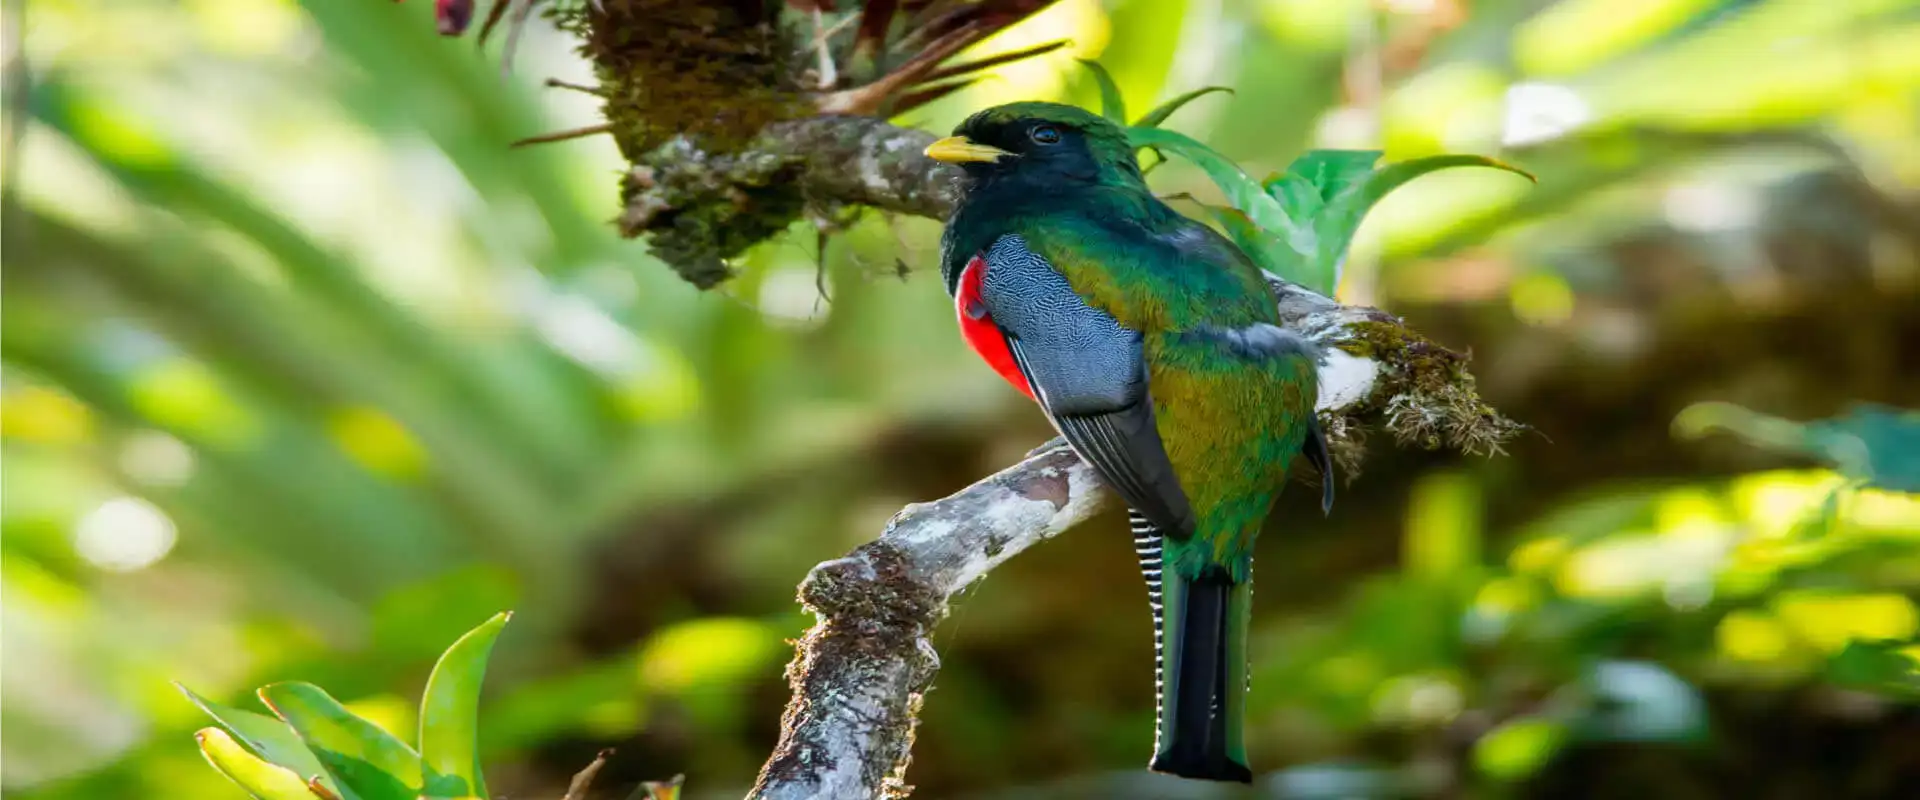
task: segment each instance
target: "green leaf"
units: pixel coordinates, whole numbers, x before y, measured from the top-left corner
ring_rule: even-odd
[[[1280,237],[1260,228],[1243,212],[1236,209],[1208,205],[1195,202],[1205,209],[1220,223],[1228,238],[1261,270],[1291,280],[1290,275],[1297,274],[1304,260]]]
[[[1694,438],[1716,430],[1728,431],[1756,445],[1783,452],[1801,454],[1824,461],[1848,477],[1870,487],[1909,493],[1920,493],[1920,412],[1872,404],[1857,405],[1844,415],[1827,420],[1799,423],[1754,412],[1728,403],[1700,403],[1685,409],[1673,422],[1678,434]]]
[[[216,770],[259,800],[313,800],[330,796],[313,789],[295,772],[285,767],[267,762],[249,752],[220,728],[207,728],[196,733],[195,738],[203,755]]]
[[[1308,222],[1323,210],[1325,202],[1318,188],[1306,177],[1289,172],[1273,175],[1263,182],[1262,189],[1279,203],[1289,219]]]
[[[448,649],[436,665],[427,683],[420,714],[420,744],[425,773],[425,792],[433,796],[486,796],[486,791],[477,749],[477,720],[480,691],[490,650],[510,616],[510,612],[498,614],[463,636]]]
[[[1109,72],[1096,61],[1081,59],[1080,63],[1087,67],[1093,75],[1099,90],[1101,101],[1101,112],[1102,116],[1124,127],[1126,115],[1124,100],[1116,83]]]
[[[1269,243],[1273,242],[1276,238],[1261,229],[1244,213],[1237,209],[1214,206],[1200,203],[1196,203],[1209,211],[1220,224],[1228,237],[1232,241],[1264,270],[1273,271],[1267,264],[1260,263],[1264,257],[1263,251]]]
[[[1278,203],[1264,193],[1259,185],[1227,157],[1194,139],[1174,131],[1156,128],[1129,128],[1129,140],[1137,147],[1151,147],[1185,158],[1201,168],[1220,188],[1231,206],[1241,211],[1263,228],[1273,230],[1282,227],[1287,221]]]
[[[1836,684],[1910,701],[1920,699],[1920,656],[1920,646],[1898,642],[1872,642],[1853,640],[1831,659],[1826,673]]]
[[[324,786],[345,800],[357,800],[357,796],[339,785],[316,757],[286,723],[264,714],[225,706],[203,698],[177,682],[176,687],[193,703],[228,730],[261,758],[295,773],[302,778],[318,778]]]
[[[1312,279],[1303,283],[1323,292],[1331,292],[1337,286],[1348,247],[1368,211],[1391,191],[1423,175],[1454,167],[1486,167],[1504,170],[1535,180],[1531,174],[1519,168],[1485,156],[1456,154],[1427,157],[1392,164],[1373,172],[1358,184],[1347,183],[1348,187],[1329,199],[1325,208],[1313,221],[1318,240],[1312,259]],[[1329,181],[1351,181],[1352,164],[1338,167],[1329,162],[1322,169],[1322,175]],[[1344,151],[1362,157],[1371,151]]]
[[[319,759],[346,787],[366,800],[413,800],[419,795],[421,761],[413,749],[373,723],[351,713],[319,687],[298,681],[268,685],[259,691],[262,700],[299,735]]]
[[[1151,128],[1157,127],[1180,108],[1194,100],[1211,93],[1218,92],[1234,93],[1230,87],[1220,86],[1210,86],[1182,94],[1157,107],[1134,123],[1134,127]]]
[[[1499,781],[1513,781],[1526,778],[1536,773],[1550,761],[1568,739],[1566,726],[1557,720],[1534,716],[1510,720],[1486,734],[1474,745],[1473,760],[1480,773]]]
[[[1314,188],[1323,203],[1331,200],[1351,187],[1357,186],[1374,173],[1376,165],[1383,153],[1377,150],[1348,150],[1324,149],[1308,151],[1297,158],[1288,166],[1285,174],[1297,176]]]

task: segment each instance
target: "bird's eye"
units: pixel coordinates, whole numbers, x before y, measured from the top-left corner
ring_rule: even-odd
[[[1044,145],[1050,145],[1058,143],[1061,139],[1060,131],[1052,126],[1042,125],[1033,128],[1030,132],[1030,139],[1036,143]]]

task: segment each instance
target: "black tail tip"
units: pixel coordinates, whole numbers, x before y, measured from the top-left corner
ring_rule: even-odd
[[[1195,754],[1169,752],[1156,755],[1148,767],[1150,771],[1191,779],[1242,783],[1249,784],[1253,781],[1250,768],[1226,756],[1205,757]]]

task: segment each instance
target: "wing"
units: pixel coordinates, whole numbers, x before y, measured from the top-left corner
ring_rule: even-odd
[[[1060,273],[1016,235],[1001,236],[984,254],[985,268],[979,284],[979,303],[1005,339],[1008,351],[1045,413],[1072,446],[1129,505],[1168,532],[1180,536],[1194,530],[1190,506],[1169,461],[1155,426],[1140,333],[1121,326],[1112,316],[1087,304]]]

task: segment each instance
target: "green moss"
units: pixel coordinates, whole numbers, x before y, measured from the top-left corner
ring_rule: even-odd
[[[715,3],[704,0],[601,0],[598,12],[588,3],[562,14],[558,23],[582,37],[581,52],[593,62],[605,97],[604,112],[623,155],[634,160],[682,134],[713,150],[740,146],[771,122],[804,116],[812,111],[791,70],[792,33],[780,26],[777,4]]]
[[[795,162],[751,151],[748,144],[770,124],[811,115],[814,107],[792,71],[797,35],[780,25],[780,4],[709,2],[705,0],[603,0],[568,6],[554,13],[557,24],[582,38],[581,52],[594,63],[604,101],[603,112],[619,150],[635,166],[623,179],[620,196],[628,210],[619,224],[624,236],[649,238],[653,253],[701,289],[718,284],[731,274],[726,261],[788,228],[805,206],[795,185]]]
[[[1400,379],[1421,389],[1438,392],[1462,380],[1472,381],[1465,369],[1466,357],[1442,346],[1396,322],[1369,320],[1348,325],[1352,338],[1339,342],[1334,346],[1356,357],[1367,358],[1391,365],[1399,374]]]
[[[1449,448],[1476,454],[1500,453],[1501,445],[1525,428],[1505,417],[1479,397],[1475,379],[1467,368],[1468,359],[1393,321],[1371,320],[1347,325],[1352,336],[1334,345],[1353,356],[1375,360],[1386,369],[1385,384],[1374,396],[1385,399],[1364,410],[1377,410],[1385,416],[1387,429],[1401,442],[1416,444],[1430,449]]]

